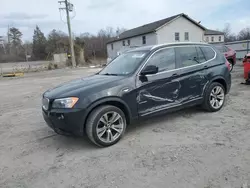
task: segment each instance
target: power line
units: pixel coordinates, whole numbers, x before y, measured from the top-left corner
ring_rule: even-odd
[[[63,4],[66,6],[64,7],[59,8],[60,12],[61,10],[65,10],[66,12],[67,23],[68,27],[69,39],[71,51],[72,62],[72,66],[75,67],[76,67],[76,62],[74,48],[74,43],[72,37],[71,25],[70,21],[70,17],[69,12],[72,12],[73,10],[74,5],[71,3],[67,1],[69,0],[66,0],[62,1],[58,1],[58,2],[60,5]]]

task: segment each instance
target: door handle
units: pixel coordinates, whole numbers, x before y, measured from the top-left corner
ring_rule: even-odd
[[[204,69],[208,69],[208,66],[206,65],[205,64]]]
[[[178,75],[179,74],[175,73],[171,76],[173,77],[177,77]]]

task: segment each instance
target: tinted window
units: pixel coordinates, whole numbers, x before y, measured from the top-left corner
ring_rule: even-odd
[[[201,49],[205,56],[206,60],[210,60],[214,58],[215,54],[215,52],[209,47],[201,47]]]
[[[206,60],[204,53],[202,52],[200,47],[196,47],[198,58],[197,56],[197,60],[201,63],[205,62]]]
[[[175,69],[175,50],[172,48],[167,48],[169,49],[164,49],[157,52],[150,58],[147,64],[148,65],[154,65],[158,67],[160,72],[167,70],[171,70]]]
[[[177,47],[176,50],[177,56],[179,57],[180,65],[181,67],[185,67],[194,65],[198,64],[197,57],[198,59],[197,55],[197,52],[195,47]]]

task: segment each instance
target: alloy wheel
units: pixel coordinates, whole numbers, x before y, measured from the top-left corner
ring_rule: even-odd
[[[117,140],[121,135],[123,131],[124,127],[124,121],[120,114],[116,112],[112,111],[113,112],[108,112],[103,115],[99,120],[96,129],[97,135],[100,140],[105,143],[111,143]]]
[[[210,104],[214,109],[218,109],[222,107],[223,103],[224,103],[225,95],[223,88],[219,86],[217,86],[213,88],[210,95]]]

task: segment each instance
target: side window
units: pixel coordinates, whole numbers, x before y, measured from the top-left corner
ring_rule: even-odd
[[[175,41],[179,41],[180,40],[179,33],[180,32],[176,32],[175,35]]]
[[[204,54],[207,61],[213,59],[215,55],[215,52],[209,47],[201,47],[201,49]]]
[[[197,53],[198,55],[197,60],[201,63],[205,62],[206,60],[205,56],[200,47],[196,47]]]
[[[129,47],[130,45],[130,40],[127,40],[127,43]]]
[[[146,36],[143,36],[142,39],[142,44],[146,44]]]
[[[189,41],[189,32],[185,32],[184,36],[185,35],[184,37],[186,41]]]
[[[175,63],[175,52],[174,48],[167,48],[169,49],[164,49],[157,52],[150,58],[147,64],[148,65],[154,65],[158,67],[160,72],[168,70],[172,70],[176,68]]]
[[[181,68],[182,67],[186,67],[194,65],[199,64],[199,62],[197,58],[198,58],[197,56],[197,52],[195,47],[177,47],[176,50],[177,55],[179,58]]]

